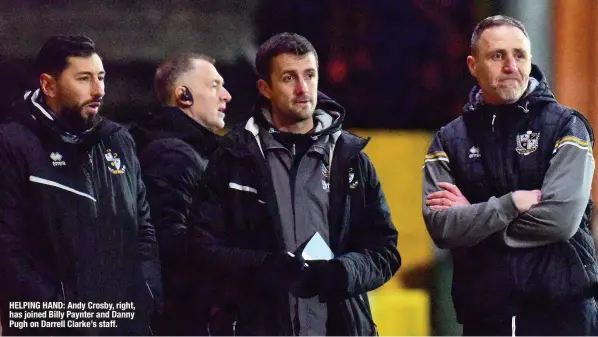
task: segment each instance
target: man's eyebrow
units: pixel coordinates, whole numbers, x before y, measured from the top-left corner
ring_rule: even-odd
[[[74,75],[86,75],[93,76],[94,74],[93,72],[89,71],[80,71],[82,72],[78,72]],[[97,74],[101,75],[105,75],[106,73],[105,71],[101,71]]]
[[[525,50],[520,48],[518,48],[513,49],[517,52],[524,54],[528,54],[529,53]]]
[[[283,69],[282,74],[297,74],[297,71],[293,69],[288,69],[290,70],[284,70]]]

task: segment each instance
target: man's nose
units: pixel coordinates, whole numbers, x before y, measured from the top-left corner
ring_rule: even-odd
[[[229,102],[232,100],[232,97],[230,93],[226,88],[222,87],[222,94],[221,96],[222,100],[228,103]]]
[[[299,79],[297,82],[295,89],[295,93],[298,95],[301,95],[306,93],[308,89],[306,81],[303,79]]]
[[[504,67],[504,71],[507,73],[513,73],[517,71],[517,64],[514,57],[507,57],[507,58],[505,61]]]
[[[103,97],[105,94],[105,86],[104,82],[100,80],[97,80],[93,82],[91,94],[94,97]]]

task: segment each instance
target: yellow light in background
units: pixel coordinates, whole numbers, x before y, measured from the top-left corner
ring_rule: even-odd
[[[406,272],[425,268],[433,264],[433,254],[432,243],[423,221],[421,208],[422,198],[422,168],[424,157],[430,144],[432,135],[428,132],[414,131],[350,130],[364,138],[373,137],[364,150],[374,164],[391,210],[393,221],[399,233],[398,245],[402,260],[402,265],[396,277],[379,289],[369,294],[371,302],[374,320],[381,335],[430,335],[430,296],[426,290],[405,288],[402,277]]]

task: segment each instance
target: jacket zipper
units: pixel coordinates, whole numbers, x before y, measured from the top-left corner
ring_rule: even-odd
[[[66,304],[66,296],[64,286],[64,284],[61,280],[60,284],[61,282],[61,287],[63,298],[64,303]]]
[[[153,293],[147,281],[145,281],[147,288],[152,299],[153,302],[154,300],[154,307],[155,305],[155,298]],[[154,335],[153,331],[151,327],[151,325],[148,325],[149,332],[152,336]]]
[[[492,132],[495,132],[495,124],[496,114],[493,114],[491,125],[492,125]]]
[[[145,283],[148,289],[150,295],[153,301],[154,299],[155,301],[154,295],[148,283],[147,284],[147,280]]]
[[[89,179],[89,183],[91,188],[92,193],[91,193],[93,197],[97,200],[99,200],[99,195],[95,180],[93,178],[94,167],[93,154],[92,155],[93,150],[89,150],[91,151],[87,152],[89,160],[89,165],[84,165],[85,171],[87,175],[87,179]]]
[[[504,139],[507,141],[507,149],[502,146],[498,146],[495,154],[496,164],[495,162],[498,181],[499,185],[500,184],[498,193],[503,193],[509,189],[508,180],[504,171],[506,166],[506,161],[509,153],[508,148],[508,139]],[[493,112],[492,121],[491,123],[492,127],[492,143],[499,144],[503,137],[501,129],[495,130],[497,113],[498,108]]]

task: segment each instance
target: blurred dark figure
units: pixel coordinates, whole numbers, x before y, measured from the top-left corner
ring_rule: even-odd
[[[189,53],[170,58],[159,65],[155,73],[154,85],[156,94],[163,106],[147,116],[130,129],[137,143],[143,181],[147,187],[147,196],[159,246],[164,284],[164,316],[156,326],[155,332],[161,335],[197,335],[232,334],[229,321],[229,332],[220,332],[217,324],[210,324],[209,319],[212,310],[224,310],[213,306],[218,293],[208,268],[193,268],[185,249],[185,242],[189,209],[195,195],[199,193],[200,185],[209,158],[218,145],[218,136],[214,133],[224,127],[224,112],[231,97],[224,85],[224,80],[214,66],[214,58],[201,54]]]

